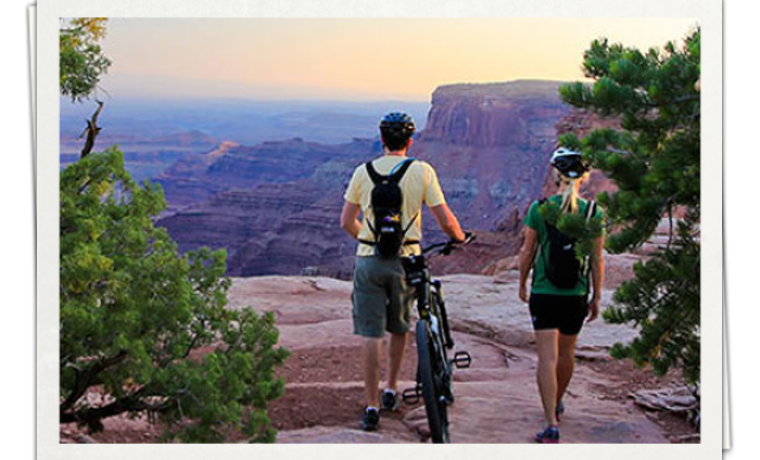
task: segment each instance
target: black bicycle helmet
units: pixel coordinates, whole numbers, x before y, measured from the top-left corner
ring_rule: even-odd
[[[415,124],[412,118],[404,112],[393,112],[388,114],[381,120],[380,127],[381,133],[391,133],[400,137],[411,138],[415,131]]]
[[[579,178],[591,169],[585,164],[581,153],[562,147],[553,152],[550,164],[556,168],[562,175],[572,179]]]

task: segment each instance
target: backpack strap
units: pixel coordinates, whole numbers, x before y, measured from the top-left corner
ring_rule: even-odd
[[[533,275],[531,281],[531,286],[535,285],[536,277],[535,269],[536,267],[536,259],[540,256],[543,261],[545,269],[548,266],[546,260],[544,253],[543,243],[541,240],[540,235],[537,231],[537,250],[538,254],[534,258],[531,264],[531,269],[535,271],[533,271]],[[537,207],[544,205],[548,200],[545,196],[537,201]],[[547,233],[546,227],[546,223],[542,220],[544,225],[545,233]],[[548,242],[548,235],[544,237]]]
[[[406,234],[416,220],[420,213],[419,211],[409,222],[407,226],[403,230],[402,235],[404,239]],[[365,219],[369,229],[377,238],[378,233],[372,225],[368,219]],[[421,242],[417,240],[406,240],[401,244],[406,245],[411,245],[418,244]],[[376,245],[376,242],[365,240],[360,239],[359,242],[372,246]]]
[[[415,160],[415,158],[409,158],[395,166],[391,173],[389,181],[392,183],[398,184],[401,180],[411,165]],[[409,221],[408,225],[403,229],[402,238],[405,238],[405,236],[408,231],[414,223],[419,215],[418,211]],[[405,245],[410,244],[417,244],[420,242],[411,240],[407,241],[405,240],[403,244]]]
[[[414,158],[407,158],[395,166],[391,172],[388,180],[392,183],[398,184],[401,180],[409,168],[415,160]]]
[[[586,221],[589,222],[595,217],[597,209],[597,203],[592,200],[587,203],[586,211],[585,216]],[[582,273],[586,277],[587,291],[587,295],[589,291],[590,278],[589,275],[590,267],[589,255],[583,258]]]
[[[586,221],[591,221],[589,220],[593,219],[596,214],[597,208],[597,203],[593,200],[588,202],[586,210],[586,216],[585,214]]]
[[[404,238],[405,239],[406,234],[411,227],[415,222],[420,213],[419,211],[418,213],[413,216],[410,220],[407,226],[403,229],[402,238]],[[410,244],[414,244],[419,243],[419,241],[411,240],[406,241],[402,244],[406,245],[407,243]]]
[[[365,165],[369,176],[372,182],[376,185],[386,180],[391,183],[399,183],[408,169],[415,160],[415,158],[407,158],[395,166],[391,171],[389,175],[385,176],[378,173],[371,161],[368,161]]]
[[[419,240],[405,240],[402,244],[404,246],[417,245],[421,244]],[[375,246],[377,243],[374,241],[362,239],[357,240],[363,244],[370,246]]]
[[[385,177],[379,174],[374,167],[371,160],[365,163],[365,165],[366,169],[371,180],[375,185],[381,182],[382,182]]]

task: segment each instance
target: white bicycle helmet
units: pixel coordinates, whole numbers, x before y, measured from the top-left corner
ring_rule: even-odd
[[[583,161],[582,153],[561,147],[553,152],[550,163],[553,166],[563,175],[572,179],[578,178],[590,170],[588,167]]]

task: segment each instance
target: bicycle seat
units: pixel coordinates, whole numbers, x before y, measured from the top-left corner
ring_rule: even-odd
[[[410,256],[402,259],[402,263],[405,273],[407,282],[413,285],[421,283],[426,278],[425,272],[426,264],[423,256]]]

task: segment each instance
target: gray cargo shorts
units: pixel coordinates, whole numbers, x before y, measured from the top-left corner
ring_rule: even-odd
[[[358,256],[355,263],[353,295],[352,293],[353,307],[354,333],[366,337],[379,338],[384,336],[385,331],[395,334],[403,334],[409,331],[410,325],[410,314],[414,298],[414,288],[406,283],[405,274],[400,258],[393,258],[387,259],[374,256]]]

